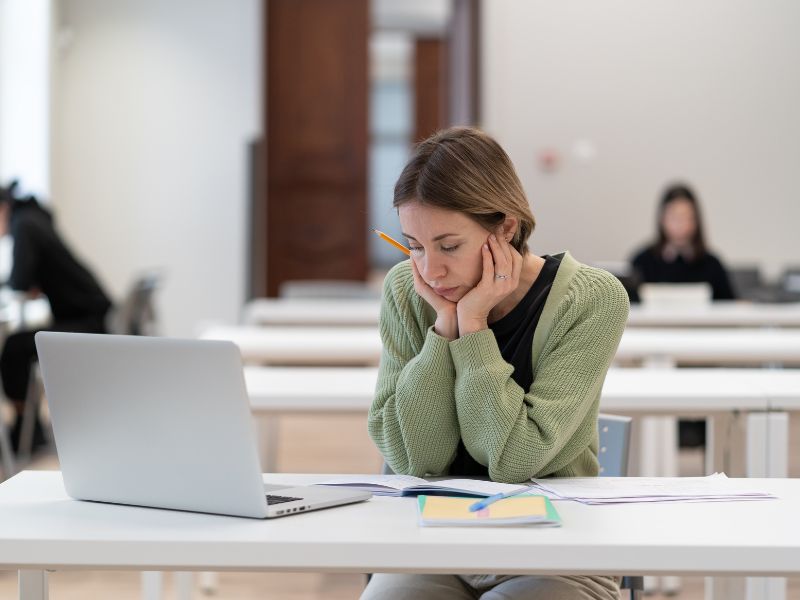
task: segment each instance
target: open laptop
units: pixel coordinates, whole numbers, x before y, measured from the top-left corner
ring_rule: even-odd
[[[263,484],[253,422],[238,348],[231,342],[170,339],[166,338],[39,332],[35,337],[66,492],[75,499],[258,518],[278,517],[369,499],[370,493],[322,486],[293,487]]]

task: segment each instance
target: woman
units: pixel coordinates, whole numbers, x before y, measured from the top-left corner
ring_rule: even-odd
[[[13,263],[8,285],[14,290],[27,293],[31,298],[43,293],[48,299],[54,320],[47,330],[90,333],[106,333],[105,319],[112,303],[95,278],[83,264],[77,260],[56,231],[52,216],[32,197],[20,199],[16,197],[16,181],[6,188],[0,187],[0,236],[10,233],[14,240]],[[0,373],[5,393],[15,406],[17,418],[12,430],[12,443],[18,445],[23,411],[29,383],[31,366],[36,357],[34,337],[36,332],[28,330],[12,334],[6,339],[0,358]],[[34,432],[34,445],[44,443],[41,427],[37,420]]]
[[[672,185],[665,190],[658,209],[656,241],[636,254],[631,263],[637,279],[641,283],[708,283],[711,287],[713,300],[733,300],[735,296],[727,272],[719,259],[707,250],[698,202],[692,190],[684,185]]]
[[[528,252],[527,243],[536,223],[510,159],[492,138],[473,128],[455,128],[438,133],[420,144],[395,185],[394,202],[412,257],[391,269],[384,282],[380,324],[383,350],[375,399],[369,414],[369,433],[391,468],[401,474],[489,476],[494,481],[520,483],[534,477],[597,476],[597,414],[601,388],[627,319],[628,297],[618,280],[606,272],[580,264],[567,253],[541,257]],[[618,581],[609,577],[438,576],[375,574],[361,598],[522,598],[527,599],[618,598]]]

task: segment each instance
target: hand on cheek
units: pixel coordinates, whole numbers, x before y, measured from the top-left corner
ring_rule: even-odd
[[[451,340],[456,339],[458,335],[456,308],[456,303],[452,302],[434,291],[421,276],[417,267],[415,259],[411,258],[411,264],[415,291],[436,311],[437,317],[434,327],[434,331],[441,336]]]
[[[491,234],[481,249],[482,265],[482,275],[477,285],[458,302],[457,309],[459,335],[464,335],[488,328],[488,319],[490,311],[517,288],[522,267],[522,255],[507,242],[500,228],[496,234]]]

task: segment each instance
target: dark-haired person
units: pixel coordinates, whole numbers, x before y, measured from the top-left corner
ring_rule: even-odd
[[[368,418],[369,434],[394,472],[419,476],[483,476],[499,482],[523,483],[534,477],[596,476],[599,472],[597,418],[601,388],[624,328],[628,313],[628,297],[620,282],[609,273],[579,263],[567,252],[542,257],[529,252],[528,241],[536,223],[510,158],[495,140],[475,128],[453,128],[439,133],[419,144],[395,185],[394,204],[412,256],[391,269],[384,280],[380,327],[383,348],[375,397]],[[361,599],[425,599],[610,600],[619,598],[619,578],[604,576],[425,575],[375,573]]]
[[[656,239],[636,254],[632,260],[633,271],[639,283],[707,283],[711,286],[713,300],[731,300],[736,298],[726,270],[719,258],[709,251],[706,245],[700,209],[696,196],[687,185],[672,185],[665,190],[658,209]]]
[[[112,303],[94,276],[73,254],[56,230],[51,213],[43,208],[34,197],[17,198],[15,181],[7,187],[0,186],[0,236],[10,234],[14,240],[12,269],[8,283],[13,290],[26,293],[33,297],[43,293],[48,299],[54,320],[46,330],[91,333],[106,333],[105,319]],[[0,356],[0,373],[5,394],[14,404],[17,416],[12,432],[14,447],[18,445],[23,411],[29,384],[31,367],[36,357],[33,329],[14,333],[7,337]],[[37,420],[34,432],[34,444],[43,442],[41,426]]]
[[[734,300],[735,295],[726,270],[719,258],[707,249],[699,204],[695,193],[687,185],[677,184],[666,187],[658,208],[656,240],[636,254],[632,261],[634,277],[638,283],[708,283],[711,287],[713,300]],[[705,421],[680,420],[679,425],[680,446],[685,447],[696,447],[705,445]]]

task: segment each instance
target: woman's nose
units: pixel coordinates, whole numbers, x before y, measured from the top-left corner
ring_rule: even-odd
[[[444,277],[445,273],[444,265],[440,259],[426,255],[422,260],[422,274],[424,279],[428,282],[436,281]]]

